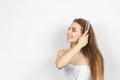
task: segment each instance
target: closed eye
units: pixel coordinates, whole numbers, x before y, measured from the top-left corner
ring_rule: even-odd
[[[76,32],[75,28],[72,28],[72,31],[75,32]],[[70,30],[70,27],[68,27],[68,30]]]
[[[72,31],[75,32],[77,31],[73,29]]]

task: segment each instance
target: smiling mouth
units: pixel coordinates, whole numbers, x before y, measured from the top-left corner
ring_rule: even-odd
[[[68,39],[71,38],[73,37],[67,36]]]

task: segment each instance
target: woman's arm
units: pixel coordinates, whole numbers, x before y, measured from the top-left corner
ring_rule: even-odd
[[[74,57],[76,53],[78,53],[81,49],[83,47],[87,44],[88,40],[88,34],[86,37],[87,32],[88,31],[86,31],[83,36],[79,39],[77,44],[67,52],[65,52],[62,50],[58,51],[58,57],[56,61],[56,66],[59,70],[60,69],[67,65],[68,63],[69,65],[69,63],[73,57]]]
[[[67,63],[68,65],[71,60],[75,55],[79,50],[80,52],[81,46],[80,45],[76,45],[76,46],[72,48],[66,53],[62,50],[58,51],[58,56],[56,62],[56,66],[59,70],[60,69],[67,65]]]

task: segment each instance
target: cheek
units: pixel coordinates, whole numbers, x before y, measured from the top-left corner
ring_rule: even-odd
[[[73,37],[77,39],[83,35],[79,33],[75,33],[74,32]]]
[[[75,42],[79,39],[80,35],[81,34],[75,33],[73,35],[73,39]]]

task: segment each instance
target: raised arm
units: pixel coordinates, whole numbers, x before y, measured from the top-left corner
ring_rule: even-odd
[[[88,35],[85,34],[87,34],[87,30],[81,38],[80,37],[77,44],[67,52],[66,52],[63,50],[58,51],[58,55],[56,61],[56,66],[59,70],[60,69],[64,67],[68,64],[69,64],[69,63],[75,55],[77,53],[81,50],[81,48],[85,46],[88,42]]]

